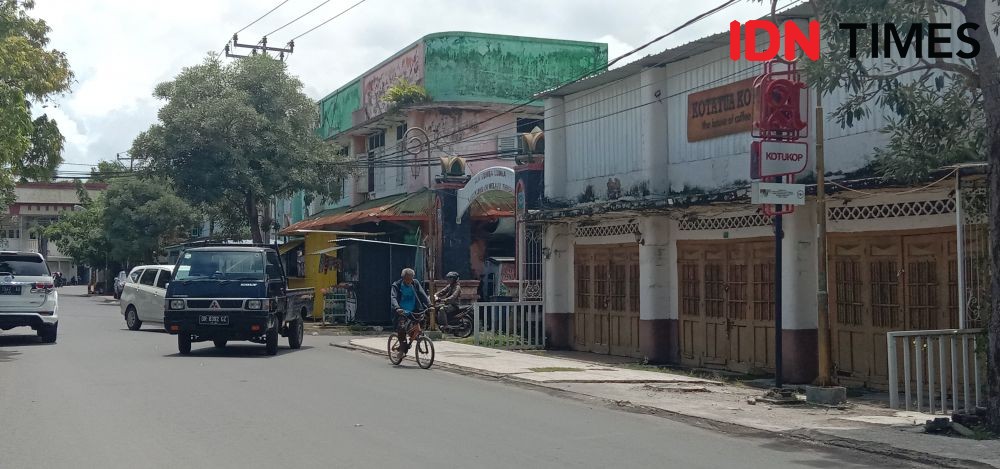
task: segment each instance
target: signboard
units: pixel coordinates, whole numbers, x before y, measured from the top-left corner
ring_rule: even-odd
[[[753,172],[757,179],[768,177],[792,175],[800,173],[805,170],[808,162],[808,144],[804,142],[760,141],[758,149],[751,149],[752,160],[756,160],[758,171]]]
[[[753,182],[751,186],[751,203],[756,204],[787,205],[805,205],[805,184],[773,183]]]
[[[753,93],[754,77],[727,85],[688,95],[687,137],[689,142],[701,141],[735,133],[747,132],[752,130],[753,111]]]
[[[465,187],[457,191],[457,201],[456,224],[461,224],[461,220],[465,212],[473,200],[481,194],[489,191],[496,190],[514,193],[515,183],[515,174],[513,169],[505,167],[491,167],[483,170],[471,177]]]

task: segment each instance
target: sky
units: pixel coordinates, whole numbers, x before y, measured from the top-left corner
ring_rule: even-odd
[[[233,33],[279,4],[279,0],[38,0],[31,15],[44,19],[51,28],[51,47],[66,52],[76,80],[69,93],[56,99],[55,105],[40,110],[56,120],[66,140],[63,171],[83,170],[101,160],[114,159],[116,154],[128,150],[134,138],[156,121],[161,102],[151,96],[154,85],[169,80],[186,66],[200,63],[208,53],[217,53]],[[369,0],[296,41],[295,52],[287,60],[291,72],[302,80],[305,94],[318,100],[428,33],[447,31],[468,31],[603,42],[608,44],[612,59],[670,30],[701,13],[721,4],[723,0],[552,0],[516,3],[494,0]],[[729,21],[759,18],[770,10],[764,3],[744,0],[661,41],[621,63],[629,61],[712,34],[727,31]],[[241,34],[241,42],[256,42],[259,38],[320,4],[324,0],[290,0]],[[282,44],[344,10],[358,0],[332,0],[268,38],[271,45]],[[794,0],[780,0],[781,6]]]

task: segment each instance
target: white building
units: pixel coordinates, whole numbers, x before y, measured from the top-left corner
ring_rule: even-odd
[[[529,217],[545,226],[544,271],[546,325],[550,345],[698,367],[708,367],[747,373],[774,371],[774,234],[771,219],[749,202],[751,125],[738,117],[713,130],[709,117],[696,117],[690,112],[695,102],[746,90],[763,65],[729,59],[727,32],[695,41],[545,94],[545,207]],[[866,183],[855,176],[870,163],[873,149],[884,143],[884,116],[876,114],[845,129],[828,119],[825,124],[827,174],[841,185],[827,185],[833,199],[828,203],[830,317],[833,365],[842,383],[879,386],[886,383],[886,331],[956,327],[957,298],[954,177],[924,188],[858,188]],[[817,373],[817,210],[813,196],[784,221],[782,281],[784,377],[791,382],[810,382]],[[823,98],[824,108],[833,110],[845,96],[837,94]],[[800,20],[812,10],[799,7],[782,14]],[[814,146],[814,98],[810,108],[810,155]],[[814,161],[810,161],[802,182],[814,181]],[[750,109],[736,107],[734,117]]]
[[[62,212],[80,209],[80,202],[74,181],[61,182],[33,182],[17,184],[15,188],[15,203],[8,207],[8,214],[0,220],[0,240],[3,244],[1,249],[5,250],[39,252],[45,256],[52,272],[62,272],[67,279],[77,275],[77,267],[72,258],[60,252],[55,244],[42,237],[39,229],[57,220]],[[108,186],[102,183],[88,183],[83,187],[94,198]]]

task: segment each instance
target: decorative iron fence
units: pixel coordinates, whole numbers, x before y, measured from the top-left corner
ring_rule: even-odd
[[[542,302],[478,302],[474,304],[474,344],[488,347],[510,349],[526,349],[545,348],[545,337],[544,318]]]

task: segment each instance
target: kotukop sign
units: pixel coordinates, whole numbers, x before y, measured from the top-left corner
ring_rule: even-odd
[[[793,175],[801,173],[806,169],[808,161],[808,144],[804,142],[762,141],[753,142],[751,152],[751,179]]]

